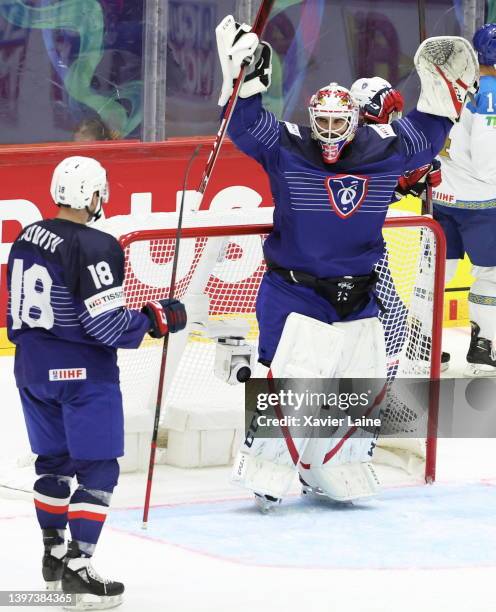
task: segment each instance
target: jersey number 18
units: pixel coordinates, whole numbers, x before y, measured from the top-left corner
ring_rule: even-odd
[[[24,272],[22,259],[15,259],[13,264],[11,280],[11,302],[10,309],[13,322],[12,329],[21,329],[23,322],[32,328],[39,327],[51,329],[54,323],[54,313],[50,301],[50,294],[53,282],[46,268],[38,264],[34,264]]]

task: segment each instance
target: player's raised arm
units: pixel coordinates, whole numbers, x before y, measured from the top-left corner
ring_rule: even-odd
[[[216,28],[217,47],[223,75],[223,83],[219,101],[220,107],[225,105],[233,89],[233,83],[240,71],[241,66],[248,63],[245,79],[241,87],[238,100],[228,129],[229,136],[241,150],[261,163],[266,165],[277,154],[280,134],[280,125],[275,115],[263,108],[260,94],[268,90],[271,82],[272,61],[272,50],[269,44],[259,40],[257,35],[252,32],[250,26],[236,23],[230,14]]]
[[[411,170],[430,162],[444,146],[445,140],[454,122],[458,121],[467,96],[475,91],[479,75],[477,59],[473,49],[469,42],[462,37],[431,37],[420,45],[415,56],[415,65],[421,81],[421,92],[416,110],[411,111],[408,115],[395,124],[402,138],[406,162],[405,170]]]

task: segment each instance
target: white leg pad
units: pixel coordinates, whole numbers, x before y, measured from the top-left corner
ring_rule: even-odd
[[[370,462],[358,462],[336,465],[329,464],[316,469],[312,469],[311,479],[306,479],[303,472],[302,477],[310,486],[320,488],[326,496],[337,501],[351,501],[359,499],[366,499],[377,495],[380,488],[380,483],[373,466]]]
[[[333,326],[299,314],[291,313],[287,318],[271,367],[273,378],[282,378],[325,379],[333,376],[342,353],[344,333]],[[286,495],[296,473],[295,467],[309,440],[305,438],[293,438],[289,429],[287,434],[291,439],[287,441],[284,437],[265,439],[257,438],[255,433],[247,437],[239,452],[234,465],[231,479],[234,484],[250,489],[258,493],[279,497]],[[296,380],[291,386],[295,392],[299,390],[293,386],[299,384]],[[288,442],[292,448],[292,455],[288,449]]]
[[[297,313],[291,313],[287,318],[278,346],[271,365],[271,370],[274,378],[330,378],[334,376],[342,355],[345,333],[336,325],[330,325]]]
[[[312,438],[307,445],[303,453],[299,468],[300,474],[304,481],[312,487],[320,489],[327,496],[338,501],[343,501],[370,497],[378,494],[379,482],[371,462],[374,439],[370,433],[357,428],[350,434],[350,427],[345,424],[337,431],[332,440]],[[369,416],[378,416],[386,377],[386,357],[383,327],[377,318],[370,318],[344,323],[336,323],[332,326],[341,330],[345,336],[342,353],[336,375],[343,378],[363,378],[376,379],[374,385],[371,380],[372,396],[377,398],[377,403],[373,411]],[[334,455],[328,458],[333,449],[337,450]]]
[[[296,473],[296,466],[309,441],[308,438],[296,437],[291,426],[285,427],[278,438],[264,438],[257,436],[258,426],[257,421],[262,411],[256,411],[248,432],[234,464],[232,475],[232,483],[250,489],[255,492],[270,495],[274,497],[281,497],[286,494]],[[304,381],[289,379],[285,381],[284,390],[291,390],[297,394],[306,391],[306,385]],[[287,409],[283,406],[279,406],[277,411],[276,418],[295,415],[291,408]],[[328,381],[322,378],[323,383]]]
[[[387,370],[386,363],[386,353],[383,327],[381,323],[376,317],[353,321],[334,323],[331,327],[342,332],[344,338],[338,366],[335,373],[337,377],[346,378],[385,378]]]
[[[324,463],[325,455],[339,443],[339,437],[331,440],[321,439],[284,439],[257,439],[256,434],[246,439],[235,462],[232,477],[232,482],[262,494],[281,497],[286,494],[291,484],[299,458],[306,464],[310,464],[312,476],[302,476],[310,485],[322,488],[327,496],[340,500],[371,496],[377,491],[377,481],[372,467],[367,467],[373,441],[370,435],[357,430],[346,441],[329,462]],[[329,379],[335,376],[353,378],[377,378],[377,386],[372,397],[379,395],[386,375],[386,360],[383,328],[378,319],[372,318],[330,325],[293,312],[288,317],[271,368],[275,378]],[[358,478],[356,486],[351,483],[354,473]],[[350,428],[343,425],[343,436]],[[292,455],[288,450],[288,444],[292,445]],[[344,465],[352,466],[349,471]],[[318,470],[313,474],[314,465]]]
[[[288,492],[295,477],[295,467],[293,463],[279,464],[273,461],[269,461],[257,456],[249,455],[247,452],[239,451],[234,463],[231,480],[233,484],[249,489],[260,494],[269,495],[278,498],[284,497]],[[276,440],[280,442],[285,445],[284,440]],[[287,448],[282,449],[287,455]],[[265,440],[265,442],[272,442],[272,440]]]

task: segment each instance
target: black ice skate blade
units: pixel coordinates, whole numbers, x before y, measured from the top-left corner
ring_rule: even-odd
[[[100,596],[88,593],[77,593],[72,595],[72,605],[63,608],[66,610],[72,611],[77,610],[101,610],[113,608],[118,606],[123,602],[123,598],[122,594],[111,596]]]

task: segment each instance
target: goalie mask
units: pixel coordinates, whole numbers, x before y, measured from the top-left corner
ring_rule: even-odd
[[[88,212],[89,220],[98,220],[102,214],[102,204],[108,202],[108,186],[106,172],[99,162],[93,158],[78,156],[73,156],[65,159],[57,165],[53,173],[50,192],[54,203],[58,206],[64,206],[79,210],[84,209]],[[96,191],[98,195],[98,204],[94,213],[89,209]]]
[[[485,65],[492,66],[496,64],[496,23],[490,23],[484,25],[475,32],[473,39],[473,45],[478,54],[478,60],[481,65]]]
[[[313,136],[321,145],[323,158],[326,163],[335,163],[339,158],[344,147],[353,140],[358,126],[359,110],[359,105],[348,90],[335,83],[331,84],[317,91],[311,98],[309,108],[310,122]]]

